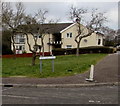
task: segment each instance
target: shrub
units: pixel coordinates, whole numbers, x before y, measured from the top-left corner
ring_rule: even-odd
[[[90,47],[80,48],[80,54],[87,53],[114,53],[114,48],[108,47],[103,47],[105,46],[100,47],[96,46],[94,46]]]
[[[55,48],[57,49],[52,50],[53,55],[64,55],[66,53],[66,49],[59,48]]]
[[[26,54],[27,53],[24,49],[24,51],[22,51],[22,54]]]
[[[110,47],[105,47],[101,46],[103,47],[93,46],[92,47],[88,47],[80,48],[79,51],[80,54],[95,53],[114,53],[115,51],[115,49]],[[59,48],[60,49],[56,49],[52,50],[54,56],[55,55],[59,55],[72,54],[76,54],[76,48],[69,49],[65,49]]]
[[[2,55],[13,54],[13,52],[8,46],[4,45],[2,45]]]

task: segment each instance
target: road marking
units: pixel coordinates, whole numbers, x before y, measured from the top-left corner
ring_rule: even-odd
[[[89,100],[89,103],[100,103],[102,101],[99,101]]]
[[[90,103],[94,103],[96,101],[90,100],[89,101]]]
[[[7,97],[5,96],[10,97],[17,98],[30,99],[38,99],[35,97],[33,97],[21,96],[9,95],[1,95],[3,96]]]

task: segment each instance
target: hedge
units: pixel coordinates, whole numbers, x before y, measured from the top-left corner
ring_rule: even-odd
[[[2,45],[2,55],[14,54],[13,53],[13,51],[6,45]]]
[[[100,47],[96,46],[98,47],[95,46],[91,46],[93,47],[88,47],[80,48],[79,51],[80,54],[95,53],[114,53],[115,52],[114,48],[108,47],[103,47],[105,46]],[[53,50],[52,51],[53,55],[59,55],[72,54],[76,54],[76,48],[68,49],[57,48]]]

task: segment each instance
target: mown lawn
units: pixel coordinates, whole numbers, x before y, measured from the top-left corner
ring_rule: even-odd
[[[35,77],[41,78],[46,77],[50,77],[67,76],[72,75],[85,72],[86,71],[89,69],[91,64],[95,64],[100,60],[108,54],[83,54],[78,57],[77,57],[74,55],[58,56],[56,58],[54,64],[55,62],[55,72],[52,72],[51,69],[51,60],[43,60],[42,69],[43,67],[42,73],[40,73],[39,59],[37,57],[36,61],[36,65],[35,66],[31,66],[31,58],[15,58],[17,59],[9,58],[3,58],[2,61],[2,77],[16,76],[20,76]],[[67,71],[69,70],[73,70],[71,72]]]

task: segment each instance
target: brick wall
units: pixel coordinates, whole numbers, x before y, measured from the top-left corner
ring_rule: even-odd
[[[32,57],[32,53],[27,53],[25,54],[16,54],[16,57]],[[2,58],[10,58],[14,57],[14,55],[2,55]],[[45,56],[49,56],[50,54],[50,52],[45,52],[44,54]],[[42,53],[41,54],[42,56]]]

